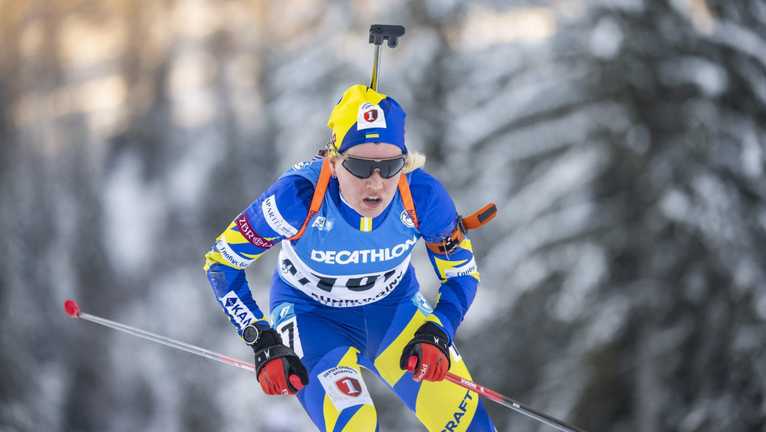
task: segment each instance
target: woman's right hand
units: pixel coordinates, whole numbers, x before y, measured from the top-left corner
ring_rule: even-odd
[[[299,358],[294,354],[287,356],[270,360],[261,368],[258,379],[262,389],[268,395],[290,395],[295,394],[303,388],[308,382],[308,376],[306,371]]]
[[[261,326],[252,328],[246,328],[242,335],[254,351],[257,378],[264,392],[269,395],[280,395],[295,394],[308,384],[308,374],[300,359],[292,349],[283,344],[279,335],[274,329]]]

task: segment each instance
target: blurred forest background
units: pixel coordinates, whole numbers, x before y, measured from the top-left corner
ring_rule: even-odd
[[[64,316],[62,300],[75,297],[85,311],[250,360],[251,352],[239,341],[213,296],[201,269],[202,257],[216,235],[290,164],[310,157],[327,139],[326,118],[345,86],[369,80],[372,52],[366,36],[371,23],[405,24],[407,32],[397,49],[383,51],[381,88],[408,109],[408,144],[428,155],[427,169],[445,182],[459,209],[466,213],[493,199],[501,211],[495,222],[473,236],[482,276],[480,292],[458,335],[458,345],[480,383],[591,431],[762,431],[766,429],[766,8],[764,0],[298,1],[234,0],[0,0],[0,233],[0,431],[313,431],[295,398],[266,398],[252,375]],[[413,416],[368,375],[383,430],[421,430]],[[547,427],[488,402],[500,431],[552,431]],[[275,252],[247,270],[257,299],[265,306]],[[426,295],[432,299],[437,284],[421,250],[415,260]]]

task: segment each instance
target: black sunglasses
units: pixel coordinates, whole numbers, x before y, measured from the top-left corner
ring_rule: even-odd
[[[343,160],[342,165],[353,175],[358,178],[363,179],[369,178],[377,168],[381,177],[388,179],[393,177],[402,170],[405,164],[405,156],[403,155],[392,158],[382,159],[366,159],[343,155]]]

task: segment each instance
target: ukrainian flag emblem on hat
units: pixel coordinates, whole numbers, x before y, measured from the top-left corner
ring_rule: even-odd
[[[403,153],[407,153],[404,137],[406,113],[395,100],[364,85],[353,85],[346,90],[330,115],[327,125],[332,131],[331,143],[341,154],[355,145],[370,142],[380,142],[392,144],[401,148]]]

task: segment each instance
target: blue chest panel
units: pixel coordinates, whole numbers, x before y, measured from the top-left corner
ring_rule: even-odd
[[[397,192],[391,205],[392,207],[383,222],[370,232],[361,232],[358,226],[353,226],[343,217],[334,200],[326,198],[319,213],[313,217],[302,238],[291,244],[297,256],[318,273],[329,275],[345,275],[384,272],[396,267],[408,258],[414,245],[420,236],[407,216]]]
[[[341,307],[367,304],[385,297],[395,288],[408,268],[412,251],[420,235],[405,210],[398,190],[382,220],[377,222],[373,231],[363,232],[347,220],[332,196],[326,196],[318,213],[312,217],[302,237],[294,241],[283,241],[280,256],[280,276],[284,281],[324,304]],[[303,175],[315,183],[318,172],[310,166],[296,170],[296,174]]]

